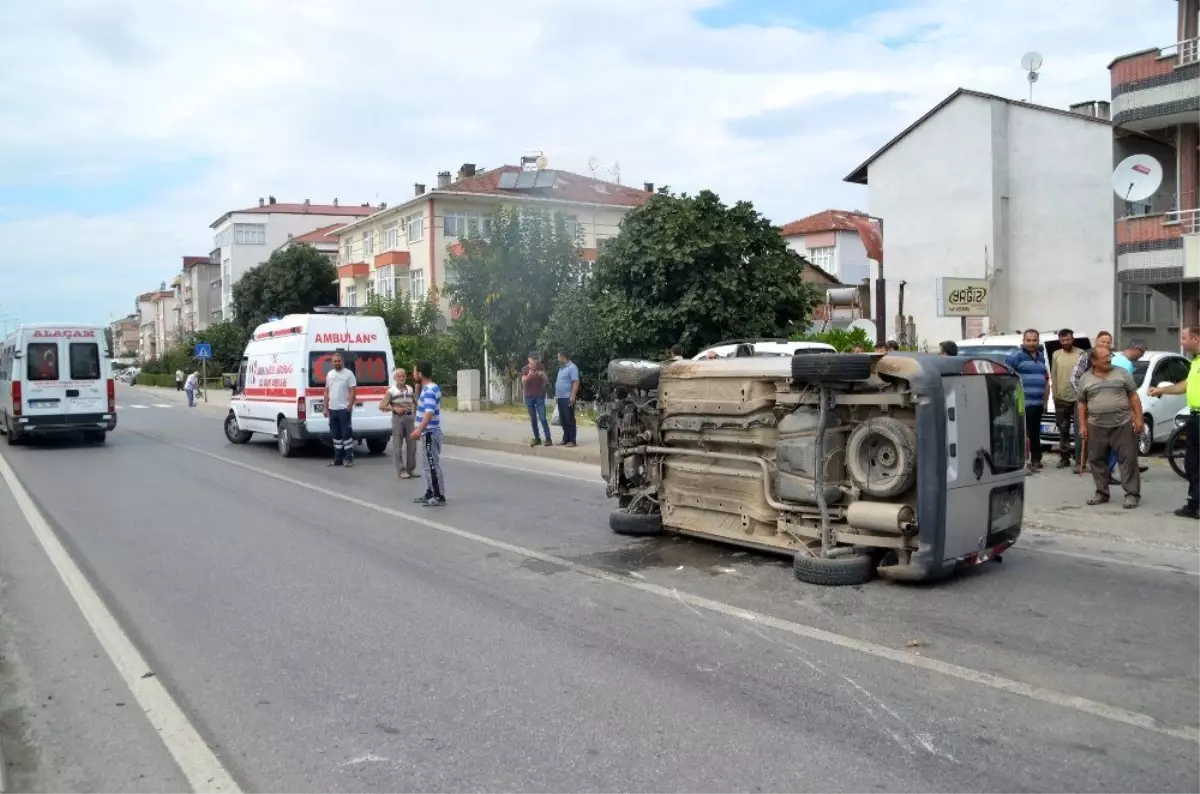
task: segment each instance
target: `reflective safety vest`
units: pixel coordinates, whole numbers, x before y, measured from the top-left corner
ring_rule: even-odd
[[[1188,408],[1193,411],[1200,411],[1200,353],[1192,359],[1186,384],[1186,398]]]

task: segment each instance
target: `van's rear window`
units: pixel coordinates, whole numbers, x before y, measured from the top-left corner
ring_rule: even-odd
[[[341,351],[345,366],[353,372],[359,387],[384,386],[389,385],[388,361],[386,351]],[[323,387],[328,373],[332,368],[333,351],[314,351],[310,353],[309,372],[309,387]]]
[[[69,354],[70,376],[71,380],[98,380],[102,378],[99,347],[96,343],[70,343],[69,348]]]
[[[26,378],[31,381],[54,381],[59,380],[58,342],[28,344],[26,351],[27,369]]]

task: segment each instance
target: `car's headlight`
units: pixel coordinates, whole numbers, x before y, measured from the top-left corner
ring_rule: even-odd
[[[1188,421],[1189,417],[1186,415],[1177,415],[1174,420],[1175,426],[1178,427],[1183,427]]]

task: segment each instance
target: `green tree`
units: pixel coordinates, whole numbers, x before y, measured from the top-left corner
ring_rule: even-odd
[[[496,365],[514,373],[537,343],[539,335],[549,319],[558,296],[565,287],[579,283],[583,276],[578,230],[562,214],[531,210],[504,209],[492,217],[488,237],[473,235],[461,241],[461,251],[451,253],[446,270],[455,280],[445,287],[451,302],[487,328],[489,353]]]
[[[336,270],[325,256],[309,245],[298,244],[274,252],[266,262],[250,269],[233,287],[232,299],[235,321],[248,333],[272,316],[281,316],[294,313],[310,313],[315,306],[337,304]]]
[[[184,342],[188,357],[192,358],[193,366],[198,366],[200,362],[192,357],[197,343],[208,343],[212,350],[212,358],[209,362],[207,368],[210,374],[225,372],[237,372],[249,338],[248,334],[238,323],[231,321],[219,322],[193,335]]]
[[[390,336],[409,335],[429,335],[436,331],[437,319],[440,313],[436,296],[429,294],[416,302],[406,293],[392,298],[373,296],[367,302],[364,311],[364,315],[381,317],[385,322]]]
[[[624,217],[619,234],[602,249],[591,288],[603,334],[620,354],[660,357],[676,342],[693,351],[729,338],[786,337],[804,330],[816,293],[799,278],[805,261],[788,247],[776,228],[746,201],[727,206],[712,192],[704,191],[695,196],[660,193]]]
[[[582,387],[587,394],[593,394],[612,355],[612,345],[603,332],[603,324],[597,312],[597,303],[587,286],[567,287],[559,296],[547,324],[540,335],[536,350],[540,351],[552,370],[556,370],[555,356],[559,350],[567,350],[580,372]]]

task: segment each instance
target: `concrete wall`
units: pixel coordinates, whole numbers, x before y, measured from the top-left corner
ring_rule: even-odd
[[[1034,327],[1112,328],[1114,315],[1114,248],[1112,228],[1111,127],[1093,121],[963,94],[870,164],[869,176],[870,213],[884,219],[889,335],[893,335],[899,281],[907,281],[905,313],[915,317],[918,339],[930,343],[961,336],[959,318],[937,318],[936,281],[938,277],[982,278],[988,261],[995,270],[992,323],[1000,330]]]

